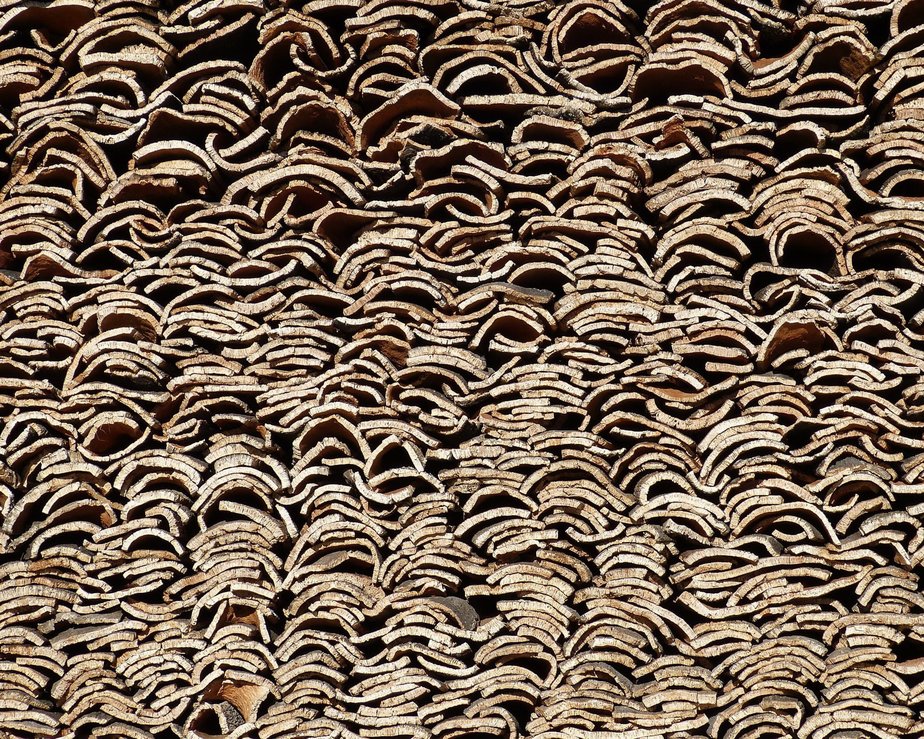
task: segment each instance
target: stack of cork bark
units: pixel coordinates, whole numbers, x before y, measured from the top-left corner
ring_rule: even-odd
[[[284,0],[0,0],[0,737],[52,739],[266,738],[849,739],[924,735],[924,0],[570,0]]]

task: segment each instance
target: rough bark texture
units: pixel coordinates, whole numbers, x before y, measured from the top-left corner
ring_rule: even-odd
[[[920,581],[924,553],[924,3],[920,0],[709,0],[537,2],[460,0],[221,0],[174,4],[127,0],[3,1],[0,8],[0,737],[290,737],[835,739],[924,736],[924,602]]]

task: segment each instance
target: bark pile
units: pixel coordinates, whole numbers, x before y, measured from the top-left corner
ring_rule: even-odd
[[[2,1],[0,14],[0,736],[113,739],[176,737],[346,738],[835,739],[924,736],[924,526],[924,2],[920,0],[720,0],[501,2],[474,0],[150,1]]]

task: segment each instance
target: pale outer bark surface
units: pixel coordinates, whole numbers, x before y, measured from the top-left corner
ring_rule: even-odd
[[[471,0],[157,1],[3,0],[0,16],[0,737],[300,737],[845,739],[924,736],[924,600],[920,584],[924,544],[924,0],[723,0],[504,2]]]

